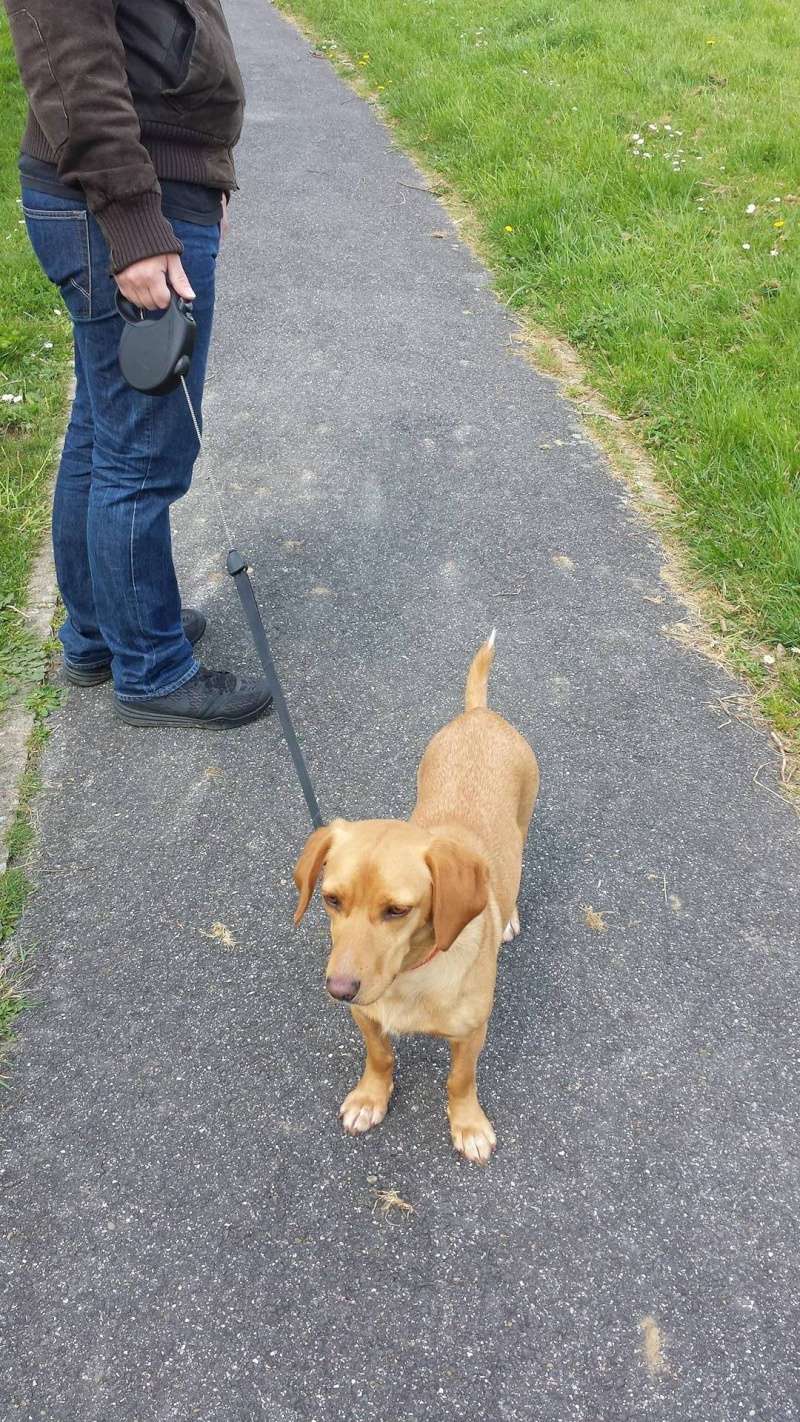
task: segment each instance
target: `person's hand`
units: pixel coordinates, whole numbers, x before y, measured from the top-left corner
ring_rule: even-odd
[[[228,214],[229,202],[228,195],[223,192],[221,196],[222,209],[221,232],[221,238],[225,238],[228,234],[230,230],[230,220]]]
[[[170,303],[171,291],[191,302],[196,296],[188,280],[179,256],[175,254],[164,254],[147,258],[131,264],[116,275],[115,280],[122,295],[137,306],[147,310],[166,309]]]

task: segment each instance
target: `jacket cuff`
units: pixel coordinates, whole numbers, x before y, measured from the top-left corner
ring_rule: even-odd
[[[153,256],[171,253],[181,254],[184,246],[177,237],[170,223],[162,214],[160,192],[149,192],[128,200],[111,202],[94,214],[108,243],[111,254],[111,273],[117,274],[133,263]]]

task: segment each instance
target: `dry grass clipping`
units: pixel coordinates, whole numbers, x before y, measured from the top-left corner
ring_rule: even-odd
[[[203,937],[214,940],[221,943],[225,947],[229,949],[234,949],[239,946],[230,929],[220,921],[215,921],[212,925],[210,931],[200,930]]]
[[[796,809],[800,809],[800,759],[790,741],[781,736],[775,728],[768,728],[770,740],[776,749],[781,762],[777,772],[778,792],[763,784],[759,777],[762,770],[771,772],[773,768],[768,762],[759,766],[753,778],[753,783],[763,790],[793,805]],[[739,721],[762,730],[767,724],[753,697],[736,693],[716,697],[716,704],[710,708],[720,719],[720,729],[724,729],[734,721]]]
[[[388,1218],[393,1211],[410,1214],[415,1214],[414,1206],[402,1199],[394,1189],[375,1190],[375,1200],[373,1206],[373,1213],[377,1210],[381,1212],[384,1218]]]
[[[594,910],[593,906],[587,904],[582,906],[582,911],[586,925],[595,932],[602,934],[608,932],[608,926],[602,912]]]

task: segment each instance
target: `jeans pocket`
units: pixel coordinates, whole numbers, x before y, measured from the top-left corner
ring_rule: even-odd
[[[60,290],[71,316],[75,320],[89,320],[92,316],[92,268],[87,211],[78,207],[35,207],[35,194],[31,194],[32,201],[23,202],[23,211],[30,240],[35,253],[46,275]]]

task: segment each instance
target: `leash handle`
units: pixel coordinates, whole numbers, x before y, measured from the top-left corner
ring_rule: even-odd
[[[117,290],[115,299],[118,312],[124,322],[119,345],[118,360],[124,378],[134,389],[149,395],[164,395],[175,389],[189,370],[197,332],[191,304],[172,293],[169,306],[158,314],[145,312],[126,299]]]
[[[235,584],[249,629],[268,681],[287,745],[291,755],[314,828],[321,828],[324,823],[309,774],[296,736],[271,653],[265,630],[248,574],[248,566],[237,549],[231,549],[227,557],[226,567]]]

